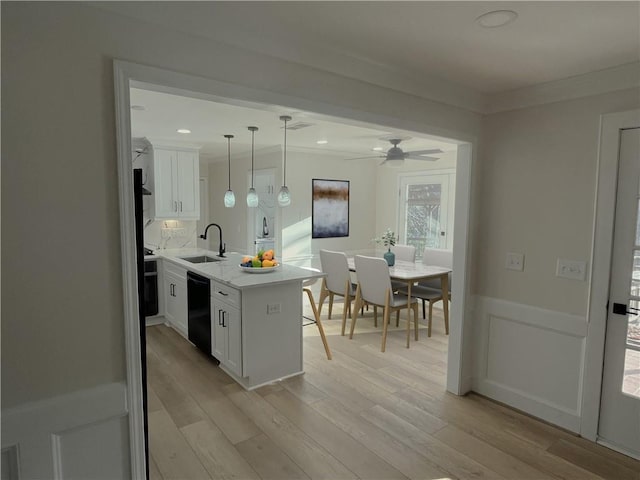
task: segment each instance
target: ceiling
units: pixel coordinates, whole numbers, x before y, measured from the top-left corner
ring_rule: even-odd
[[[266,106],[253,108],[215,102],[154,91],[132,88],[130,92],[132,137],[145,137],[175,144],[194,144],[201,147],[201,158],[206,161],[222,161],[227,159],[227,140],[222,135],[232,134],[231,147],[232,155],[251,151],[251,134],[247,126],[256,126],[260,129],[255,134],[255,149],[282,145],[284,123],[279,119],[279,115],[290,115],[293,119],[288,123],[287,140],[288,148],[313,151],[347,158],[382,155],[391,147],[390,143],[382,138],[404,138],[399,147],[406,151],[438,148],[444,151],[456,150],[456,145],[422,135],[416,135],[409,132],[351,125],[337,119],[333,120],[308,112],[291,112],[280,107]],[[190,134],[181,134],[176,131],[183,128],[190,130]],[[310,124],[305,128],[291,129],[302,123]],[[382,152],[372,151],[375,147],[382,148]],[[318,140],[325,140],[326,144],[318,145]]]
[[[91,6],[188,34],[207,38],[222,43],[420,95],[427,91],[454,92],[442,101],[455,103],[467,95],[476,99],[624,65],[637,63],[640,59],[640,2],[580,1],[497,2],[373,1],[327,2],[323,1],[117,2],[88,2]],[[302,121],[313,123],[311,127],[289,132],[288,142],[291,147],[321,149],[347,158],[374,154],[373,147],[388,149],[390,145],[378,139],[390,136],[411,136],[399,146],[406,151],[434,148],[453,150],[456,146],[408,132],[388,131],[364,125],[348,125],[339,119],[329,119],[306,112],[291,112],[278,107],[262,106],[256,108],[218,103],[133,89],[132,104],[145,105],[146,111],[132,111],[133,135],[201,145],[203,159],[226,160],[226,141],[221,135],[233,133],[232,152],[247,151],[250,147],[249,124],[261,128],[256,134],[256,148],[282,144],[281,114],[290,114],[293,124]],[[518,16],[515,21],[498,28],[483,28],[475,20],[491,10],[514,10]],[[177,128],[188,128],[193,132],[187,136],[176,133]],[[316,145],[317,140],[328,140],[327,145]]]
[[[286,2],[115,2],[93,3],[97,7],[165,27],[296,62],[323,68],[347,75],[356,71],[357,65],[416,80],[436,79],[484,94],[494,94],[610,68],[639,61],[640,3],[636,1],[618,2],[609,1],[467,2],[452,1],[446,2],[418,1]],[[474,20],[482,14],[497,9],[509,9],[518,13],[516,20],[500,28],[483,28]]]

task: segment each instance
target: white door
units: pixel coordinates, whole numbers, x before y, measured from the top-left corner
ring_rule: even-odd
[[[421,257],[424,247],[445,249],[452,248],[453,232],[453,208],[453,191],[455,184],[455,173],[401,176],[400,178],[399,244],[415,245],[417,257]]]
[[[640,458],[640,271],[640,128],[621,131],[614,239],[605,349],[600,418],[598,429],[598,440],[631,455]]]

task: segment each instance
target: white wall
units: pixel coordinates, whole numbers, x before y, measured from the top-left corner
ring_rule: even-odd
[[[370,241],[375,235],[375,207],[371,202],[376,193],[376,165],[362,162],[345,162],[342,157],[294,149],[289,149],[287,157],[287,182],[293,200],[289,207],[279,208],[281,228],[283,232],[280,250],[276,254],[289,261],[301,261],[310,256],[317,256],[319,249],[355,250],[371,247]],[[236,195],[236,206],[232,209],[224,208],[222,199],[228,183],[227,162],[217,162],[210,165],[209,171],[212,221],[220,220],[228,248],[232,245],[239,251],[252,251],[252,247],[247,245],[246,221],[247,211],[245,199],[248,186],[246,173],[250,168],[250,156],[232,155],[232,187]],[[311,239],[311,184],[313,178],[345,180],[350,180],[350,229],[348,238]],[[255,153],[255,169],[276,168],[276,192],[282,181],[282,154],[280,145]],[[216,236],[211,247],[215,250],[218,244]]]
[[[600,114],[631,109],[640,104],[640,98],[636,89],[490,115],[484,119],[480,158],[480,185],[476,197],[478,207],[476,253],[477,267],[474,271],[474,292],[480,295],[577,315],[585,316],[587,308],[588,282],[563,279],[555,276],[557,258],[590,261],[592,242]],[[525,253],[525,272],[510,271],[504,268],[507,251]]]

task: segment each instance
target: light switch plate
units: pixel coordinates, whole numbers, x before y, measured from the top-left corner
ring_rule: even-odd
[[[267,315],[276,314],[281,313],[281,304],[279,303],[275,303],[273,304],[267,304]]]
[[[564,259],[558,258],[557,261],[556,276],[564,278],[572,279],[577,280],[584,281],[586,277],[586,261],[581,261]]]
[[[505,268],[510,270],[519,271],[524,271],[524,254],[520,253],[507,253]]]

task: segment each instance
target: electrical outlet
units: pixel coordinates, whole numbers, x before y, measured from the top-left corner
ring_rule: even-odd
[[[505,268],[510,270],[519,271],[524,271],[524,254],[520,253],[507,253],[506,259],[506,263]]]
[[[577,280],[584,281],[586,277],[586,261],[582,261],[563,259],[558,258],[557,261],[556,276],[564,278]]]
[[[274,304],[267,304],[267,315],[276,314],[281,313],[281,305],[280,303],[276,303]]]

